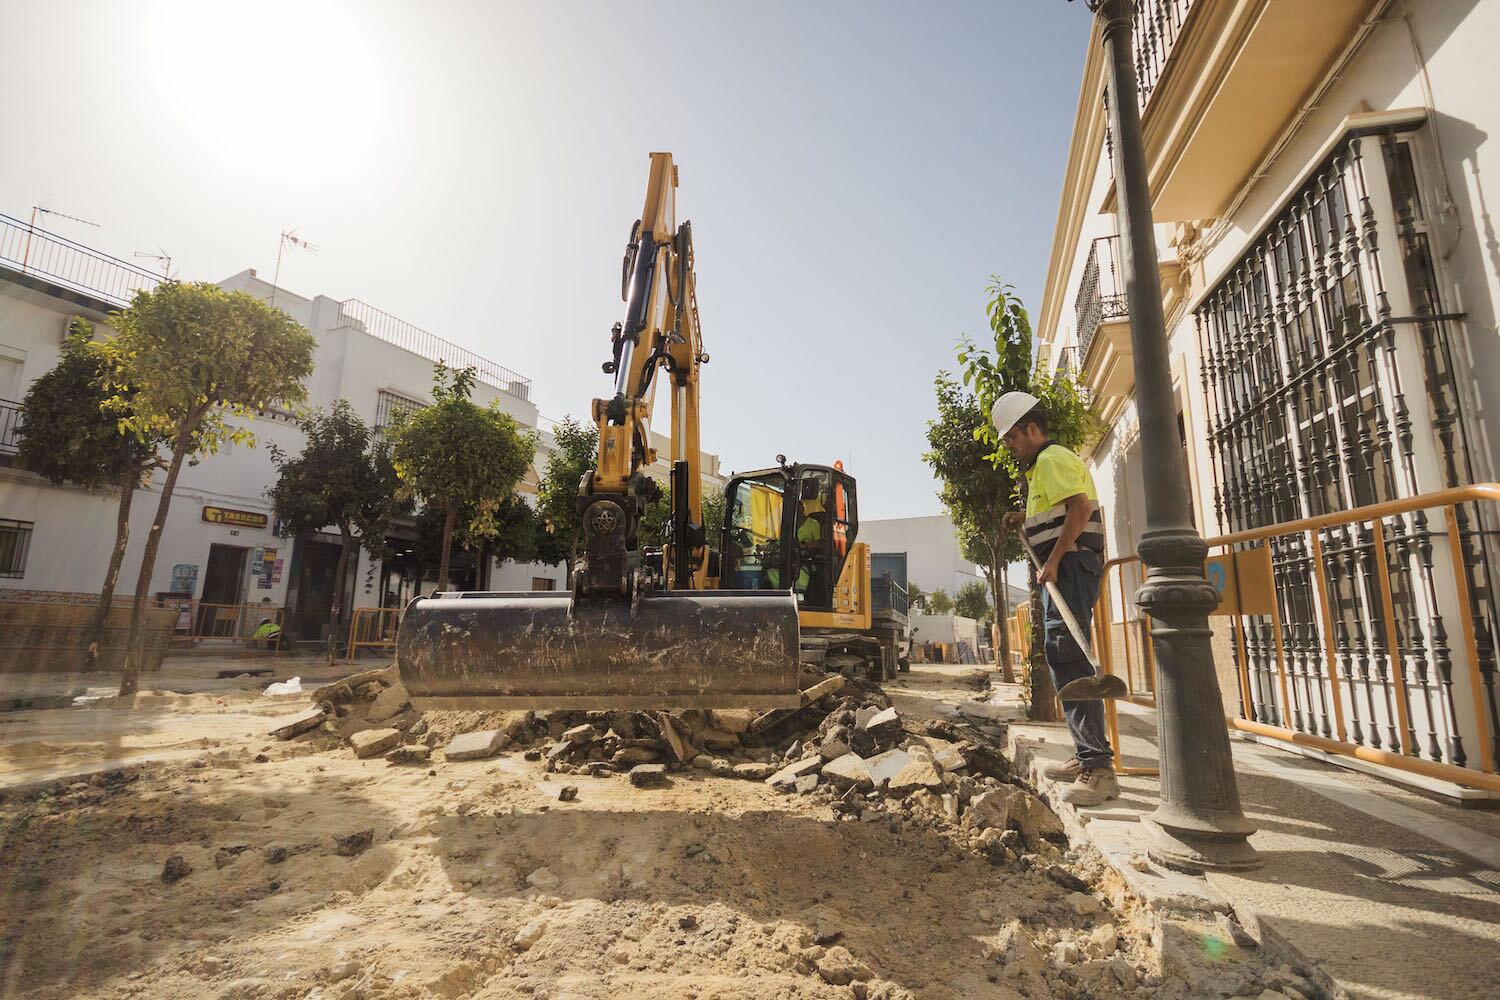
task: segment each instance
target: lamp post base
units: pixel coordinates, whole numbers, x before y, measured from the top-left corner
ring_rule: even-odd
[[[1210,871],[1246,871],[1261,867],[1264,859],[1245,839],[1255,828],[1243,817],[1214,817],[1223,821],[1219,828],[1195,818],[1181,823],[1164,819],[1158,814],[1143,819],[1148,831],[1147,855],[1149,859],[1169,869],[1194,874]]]

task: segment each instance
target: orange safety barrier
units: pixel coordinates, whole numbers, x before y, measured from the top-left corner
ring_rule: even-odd
[[[361,649],[382,650],[394,654],[396,646],[396,638],[401,608],[359,608],[354,610],[350,625],[349,638],[346,656],[350,660],[357,659]]]
[[[1241,714],[1225,721],[1237,730],[1475,788],[1500,792],[1495,746],[1500,714],[1495,692],[1497,612],[1490,586],[1478,504],[1500,502],[1500,485],[1486,482],[1208,538],[1210,558],[1237,601],[1227,609]],[[1127,569],[1139,586],[1142,568],[1138,555],[1108,560],[1094,620],[1094,641],[1103,669],[1126,679],[1132,703],[1154,708],[1155,680],[1149,616],[1130,617]],[[1251,555],[1269,567],[1270,597],[1264,610],[1237,602],[1242,588],[1251,589],[1236,553]],[[1117,712],[1110,701],[1106,713],[1117,766],[1125,773],[1156,773],[1154,768],[1120,768]],[[1120,620],[1116,621],[1112,571],[1120,587]],[[1115,633],[1118,628],[1124,661],[1116,660]],[[1456,630],[1456,649],[1446,645]]]

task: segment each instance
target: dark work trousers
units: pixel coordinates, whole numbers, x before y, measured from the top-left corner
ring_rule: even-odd
[[[1057,586],[1085,637],[1089,637],[1094,606],[1100,591],[1103,566],[1099,556],[1087,549],[1064,554],[1060,561]],[[1094,670],[1055,606],[1050,593],[1044,587],[1042,595],[1044,607],[1045,657],[1055,685],[1058,690],[1071,681],[1092,675]],[[1084,769],[1112,768],[1112,752],[1106,732],[1103,701],[1062,701],[1065,716],[1079,762]]]

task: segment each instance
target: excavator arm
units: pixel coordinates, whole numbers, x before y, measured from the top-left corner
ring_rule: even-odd
[[[578,595],[625,595],[660,584],[680,589],[702,589],[707,571],[707,550],[702,525],[701,456],[699,436],[699,371],[708,358],[701,348],[690,223],[675,224],[676,169],[670,153],[652,153],[645,206],[631,233],[622,267],[622,295],[626,304],[625,319],[612,330],[612,358],[602,367],[616,378],[613,397],[593,400],[592,416],[598,427],[599,451],[596,469],[581,482],[578,501],[584,533],[584,553],[574,580]],[[641,519],[659,487],[644,471],[659,458],[652,442],[651,429],[658,379],[667,381],[671,398],[672,533],[663,570],[667,580],[653,580],[642,560]]]
[[[703,363],[694,280],[691,226],[675,222],[676,171],[669,153],[652,153],[645,207],[627,247],[622,274],[625,319],[613,329],[611,358],[603,369],[614,376],[614,394],[591,405],[600,436],[597,466],[582,479],[577,502],[584,534],[583,551],[567,593],[528,592],[435,594],[409,603],[398,630],[397,660],[403,682],[415,707],[464,709],[777,708],[798,706],[799,633],[797,604],[791,590],[711,590],[709,586],[709,555],[702,524],[699,375]],[[650,558],[640,533],[646,507],[661,489],[646,471],[658,458],[652,442],[651,425],[658,379],[671,391],[671,529],[661,560]]]

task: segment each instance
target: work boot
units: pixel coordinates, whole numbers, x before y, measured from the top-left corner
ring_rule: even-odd
[[[1041,775],[1048,780],[1070,782],[1075,781],[1082,767],[1076,754],[1059,763],[1048,763],[1041,768]]]
[[[1112,768],[1099,768],[1097,769],[1081,769],[1075,781],[1060,792],[1060,801],[1080,807],[1088,807],[1100,805],[1109,799],[1118,797],[1119,793],[1118,781]]]

